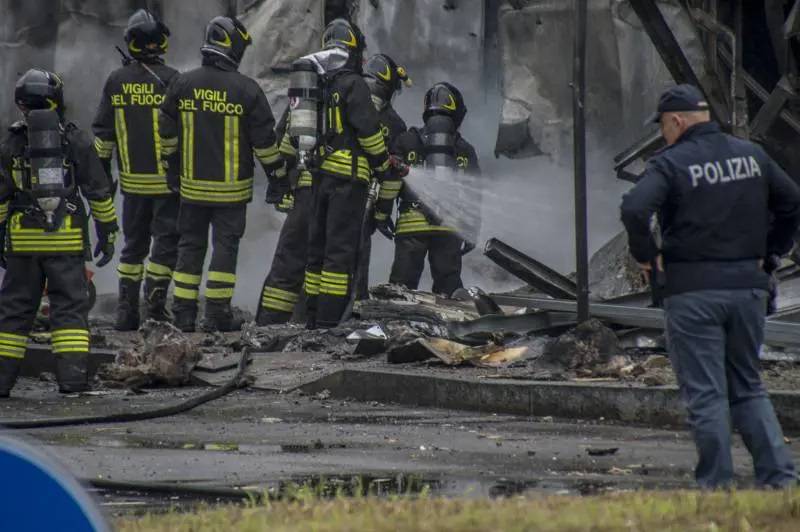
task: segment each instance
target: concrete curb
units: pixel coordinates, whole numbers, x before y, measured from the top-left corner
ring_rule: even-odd
[[[408,405],[530,416],[550,416],[564,418],[591,420],[601,419],[658,427],[685,427],[685,412],[676,387],[641,387],[602,383],[576,383],[525,381],[502,379],[481,380],[425,375],[411,372],[370,369],[344,369],[302,387],[305,393],[316,393],[328,389],[332,397]],[[800,392],[781,391],[772,393],[771,397],[784,429],[800,431]]]

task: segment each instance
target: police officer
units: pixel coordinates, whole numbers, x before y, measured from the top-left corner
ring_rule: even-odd
[[[666,273],[666,325],[671,360],[687,407],[699,458],[694,475],[702,488],[716,488],[732,483],[731,424],[739,432],[752,455],[758,485],[782,488],[796,483],[795,469],[770,401],[760,379],[758,355],[764,335],[768,277],[763,268],[774,269],[777,258],[789,251],[794,233],[800,223],[800,190],[778,165],[756,144],[722,133],[719,126],[710,120],[709,107],[699,89],[689,85],[680,85],[666,91],[661,97],[655,118],[669,147],[652,157],[640,182],[624,197],[620,213],[628,233],[631,253],[647,272],[655,264]],[[650,231],[651,216],[656,213],[661,225],[663,242],[659,250]]]
[[[308,261],[304,287],[307,295],[308,327],[336,327],[346,311],[353,290],[352,279],[356,269],[361,239],[363,214],[370,180],[384,181],[389,172],[390,162],[377,112],[371,100],[369,88],[361,75],[363,71],[362,58],[366,43],[363,35],[357,26],[343,19],[336,19],[327,26],[323,35],[323,48],[331,51],[335,49],[345,53],[345,61],[326,70],[325,103],[326,132],[321,141],[318,169],[312,186],[313,210],[309,235]]]
[[[463,286],[461,278],[462,256],[474,249],[479,220],[476,216],[479,211],[478,205],[465,205],[465,213],[475,218],[469,222],[469,231],[463,231],[466,227],[455,227],[435,214],[431,206],[424,205],[407,186],[403,186],[400,195],[399,215],[395,229],[390,216],[392,206],[390,189],[382,197],[383,201],[376,213],[377,229],[388,238],[395,238],[395,254],[389,282],[417,289],[427,254],[433,280],[433,292],[447,296]],[[400,157],[409,165],[427,168],[432,171],[439,167],[452,168],[463,182],[454,184],[453,194],[465,192],[471,195],[481,174],[475,149],[458,132],[467,112],[463,98],[459,90],[450,83],[442,82],[434,85],[425,95],[423,119],[426,125],[421,128],[412,128],[398,137],[392,148],[392,153]]]
[[[139,297],[142,279],[145,283],[146,318],[167,322],[166,297],[177,255],[178,235],[177,230],[178,196],[169,189],[162,163],[160,140],[158,133],[158,108],[163,102],[167,87],[178,71],[166,65],[161,57],[167,50],[169,29],[148,11],[141,9],[130,17],[124,36],[131,57],[124,56],[122,67],[111,73],[106,82],[93,125],[96,150],[110,176],[112,150],[117,149],[117,160],[123,199],[122,227],[125,240],[118,268],[119,288],[116,329],[122,331],[136,330],[139,326]],[[146,270],[143,263],[150,255]]]
[[[390,56],[383,54],[376,54],[369,58],[364,67],[364,76],[370,89],[371,97],[378,114],[386,145],[391,146],[396,139],[407,130],[407,125],[393,107],[394,98],[402,91],[404,86],[411,86],[412,83],[405,68],[398,65]],[[382,182],[375,212],[369,214],[373,224],[366,233],[359,256],[360,260],[357,294],[358,300],[368,297],[369,280],[368,276],[371,251],[371,237],[374,230],[374,215],[384,218],[387,202],[389,211],[402,186],[402,181],[396,172]]]
[[[252,197],[254,163],[253,155],[257,156],[273,186],[288,190],[288,180],[276,178],[275,172],[281,165],[281,158],[275,140],[275,122],[265,94],[254,80],[237,72],[243,54],[252,41],[244,26],[234,17],[216,17],[208,24],[202,49],[203,61],[201,67],[178,76],[169,87],[161,115],[162,152],[167,159],[169,180],[173,188],[180,190],[181,204],[178,223],[180,238],[177,263],[173,277],[175,286],[173,308],[174,324],[186,332],[195,330],[200,285],[208,242],[208,231],[211,226],[213,251],[206,283],[205,331],[231,331],[241,325],[233,321],[230,303],[234,292],[239,243],[245,231],[246,207]]]
[[[74,393],[88,389],[87,364],[89,345],[88,316],[88,285],[84,264],[89,244],[87,218],[81,195],[88,200],[98,237],[95,256],[103,255],[97,265],[102,267],[112,259],[117,222],[109,184],[90,137],[64,118],[63,82],[55,74],[39,69],[26,71],[16,84],[15,101],[25,117],[11,126],[9,133],[0,146],[0,243],[0,262],[6,269],[0,292],[0,396],[8,397],[19,373],[28,338],[46,285],[51,307],[50,316],[53,352],[56,356],[56,375],[61,393]]]

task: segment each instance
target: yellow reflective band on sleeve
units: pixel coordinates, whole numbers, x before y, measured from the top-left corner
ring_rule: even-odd
[[[113,151],[116,145],[115,141],[105,141],[99,138],[100,137],[95,137],[94,144],[95,150],[100,158],[104,159],[108,159],[112,157]]]
[[[173,294],[175,298],[193,300],[197,300],[199,297],[199,290],[195,289],[188,289],[177,286],[175,286]]]
[[[212,271],[208,271],[208,281],[225,283],[236,284],[236,275],[232,273],[224,272]]]
[[[166,266],[161,265],[153,262],[148,262],[146,269],[146,276],[151,279],[165,281],[163,280],[169,281],[172,277],[172,269]]]
[[[137,282],[142,280],[143,276],[144,268],[143,264],[132,264],[120,263],[117,268],[118,276],[121,278],[126,279]]]
[[[193,166],[194,158],[194,112],[184,111],[181,114],[182,138],[182,161],[181,174],[184,179],[194,179],[194,170]]]
[[[127,173],[131,172],[129,152],[128,135],[125,113],[125,109],[122,107],[117,107],[115,110],[115,124],[119,161],[121,166],[120,171]]]
[[[178,283],[180,283],[192,286],[199,286],[202,278],[201,275],[197,275],[184,273],[176,271],[173,275],[173,280]]]
[[[291,143],[291,138],[288,134],[283,136],[280,146],[279,151],[280,153],[289,157],[293,157],[296,156],[296,151],[295,147]]]
[[[209,288],[207,287],[205,291],[205,295],[207,299],[231,299],[234,294],[234,288]]]
[[[307,171],[302,171],[300,175],[298,180],[297,187],[300,188],[309,187],[313,185],[313,181],[312,174]]]
[[[92,215],[97,221],[107,223],[116,221],[116,215],[114,205],[110,197],[104,200],[90,200],[89,202]]]
[[[387,158],[381,165],[376,168],[377,171],[381,172],[385,172],[389,169],[390,165],[391,164],[389,159]]]
[[[4,333],[0,332],[0,357],[20,359],[24,358],[27,342],[27,336],[11,333]]]
[[[319,295],[320,289],[321,274],[307,271],[305,273],[304,287],[304,291],[310,296]]]
[[[386,200],[393,200],[397,197],[400,192],[402,188],[403,182],[394,180],[382,181],[379,195],[379,199]]]
[[[358,140],[364,151],[371,155],[378,155],[381,153],[386,151],[386,147],[384,137],[381,131],[379,131],[375,134],[368,137],[359,137]]]
[[[261,163],[267,165],[271,165],[277,163],[280,159],[280,153],[277,147],[275,145],[265,148],[254,148],[254,153]]]
[[[7,220],[9,211],[9,206],[10,202],[8,201],[4,201],[6,202],[0,202],[0,223],[4,223]],[[2,246],[2,243],[0,243],[0,246]]]

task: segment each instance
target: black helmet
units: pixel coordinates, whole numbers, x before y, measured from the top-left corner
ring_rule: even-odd
[[[387,102],[390,102],[395,93],[401,91],[404,84],[410,87],[411,81],[404,67],[398,66],[392,58],[384,54],[376,54],[369,58],[364,68],[364,75],[373,95]]]
[[[322,41],[323,49],[337,48],[348,52],[349,58],[344,68],[352,70],[360,73],[363,68],[363,53],[366,48],[366,41],[358,26],[342,18],[337,18],[330,22],[325,29],[323,34]]]
[[[429,89],[425,95],[423,119],[427,120],[429,116],[436,115],[436,114],[450,116],[453,120],[457,128],[460,126],[467,112],[463,97],[458,89],[450,83],[444,82],[439,82]]]
[[[22,111],[43,109],[56,110],[62,115],[64,110],[63,89],[63,82],[60,77],[53,73],[40,69],[30,69],[20,77],[16,84],[15,91],[15,102]]]
[[[168,46],[169,29],[151,13],[144,9],[140,9],[130,17],[124,34],[124,39],[132,56],[137,59],[148,58],[164,54]]]
[[[244,26],[238,19],[231,17],[218,16],[211,20],[206,27],[205,38],[201,51],[204,56],[211,57],[222,57],[238,68],[247,47],[252,43],[252,39]]]

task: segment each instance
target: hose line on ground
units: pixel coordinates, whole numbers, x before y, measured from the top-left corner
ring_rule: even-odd
[[[177,404],[152,410],[137,412],[123,412],[99,416],[85,416],[37,419],[33,420],[0,420],[0,428],[13,429],[26,429],[109,423],[122,423],[146,420],[176,415],[193,409],[201,405],[220,398],[238,389],[247,387],[250,383],[243,377],[250,358],[251,348],[245,347],[242,351],[242,356],[240,360],[236,374],[226,383],[222,387],[211,390],[188,400]]]
[[[157,482],[131,481],[122,481],[103,479],[85,479],[80,482],[97,489],[113,491],[161,494],[182,495],[206,498],[249,500],[257,502],[270,497],[267,492],[261,492],[250,489],[242,489],[194,485],[185,483]]]

